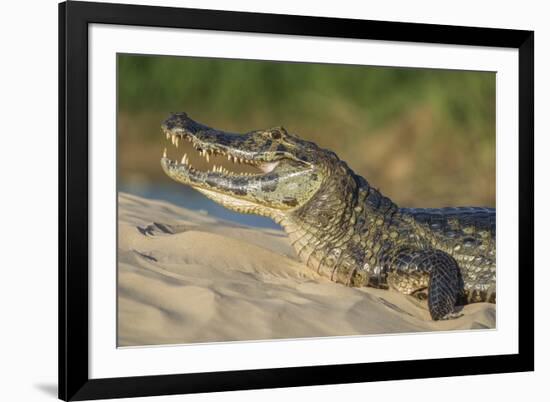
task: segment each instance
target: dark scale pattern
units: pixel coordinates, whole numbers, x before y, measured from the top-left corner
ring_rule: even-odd
[[[352,286],[369,286],[386,289],[391,288],[407,295],[426,296],[431,317],[435,320],[452,318],[455,304],[485,301],[494,303],[496,299],[495,276],[495,213],[493,209],[481,208],[401,209],[368,184],[365,179],[348,170],[345,176],[331,174],[332,183],[328,183],[304,206],[296,210],[291,219],[299,227],[308,227],[308,236],[303,237],[311,244],[312,249],[304,261],[322,275],[334,281]],[[301,250],[309,248],[306,243]]]
[[[494,209],[471,207],[428,209],[399,208],[388,198],[355,173],[332,152],[288,133],[282,128],[255,131],[242,135],[232,134],[209,128],[192,120],[184,112],[171,116],[163,125],[163,131],[169,135],[175,134],[192,141],[196,149],[206,149],[261,163],[275,161],[279,164],[272,172],[252,178],[229,176],[220,173],[206,174],[178,167],[165,159],[160,162],[165,172],[175,180],[192,186],[226,207],[241,212],[269,216],[284,228],[299,258],[310,267],[331,280],[350,286],[369,286],[385,289],[390,288],[405,294],[426,298],[432,319],[438,320],[453,317],[454,305],[475,302],[496,302],[496,215]]]

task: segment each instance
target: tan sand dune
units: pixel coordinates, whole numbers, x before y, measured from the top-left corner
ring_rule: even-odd
[[[495,305],[482,303],[469,305],[463,309],[464,316],[451,321],[435,322],[430,320],[426,305],[411,298],[394,292],[369,288],[351,288],[325,280],[298,261],[283,231],[246,227],[160,201],[154,201],[120,192],[119,196],[118,251],[118,344],[124,346],[329,336],[495,328]]]

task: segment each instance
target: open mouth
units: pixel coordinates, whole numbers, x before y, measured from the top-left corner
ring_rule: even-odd
[[[165,173],[173,180],[192,187],[223,206],[239,212],[273,216],[280,210],[294,209],[318,190],[320,183],[320,176],[314,172],[314,168],[309,159],[295,155],[289,138],[282,139],[282,135],[288,135],[284,129],[280,128],[253,131],[245,134],[235,134],[210,128],[192,120],[184,113],[174,113],[162,123],[161,128],[166,140],[172,145],[165,149],[160,163]],[[178,157],[172,157],[175,152]]]
[[[184,181],[191,185],[198,185],[209,178],[245,178],[250,179],[272,173],[278,165],[280,161],[268,162],[255,159],[239,150],[235,150],[228,146],[200,140],[193,135],[184,132],[176,133],[163,127],[164,134],[179,155],[173,159],[169,158],[167,148],[164,149],[161,164],[168,175],[179,181]]]

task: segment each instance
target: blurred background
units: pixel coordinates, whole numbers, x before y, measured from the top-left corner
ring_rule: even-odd
[[[399,205],[408,207],[479,206],[495,206],[496,159],[495,134],[495,73],[481,72],[297,63],[120,54],[118,60],[118,190],[151,198],[160,199],[250,225],[277,227],[269,219],[232,213],[205,198],[196,191],[170,180],[162,171],[159,160],[167,143],[160,130],[160,123],[172,112],[185,111],[191,118],[211,127],[233,132],[242,132],[282,125],[289,131],[334,151],[355,171]]]

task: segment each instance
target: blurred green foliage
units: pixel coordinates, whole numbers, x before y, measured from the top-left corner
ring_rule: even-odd
[[[495,73],[484,72],[259,61],[157,56],[118,55],[118,89],[120,162],[121,178],[130,180],[138,175],[146,179],[165,180],[158,166],[159,151],[151,151],[151,143],[160,149],[164,146],[159,135],[159,122],[171,112],[185,111],[193,118],[212,127],[238,132],[281,125],[293,132],[333,150],[352,167],[396,201],[412,205],[435,206],[460,203],[494,205],[495,185]]]
[[[490,101],[495,95],[494,74],[441,70],[394,68],[370,68],[366,71],[364,66],[294,63],[174,57],[140,56],[127,55],[119,57],[119,76],[125,78],[120,81],[119,92],[119,105],[122,110],[132,113],[143,111],[163,111],[172,107],[193,106],[210,113],[227,116],[238,120],[252,113],[271,115],[278,121],[305,109],[311,116],[322,106],[323,99],[332,98],[367,106],[363,112],[369,116],[370,128],[375,128],[399,114],[413,103],[430,102],[447,114],[449,124],[462,126],[466,133],[476,131],[476,127],[493,124],[495,103]],[[486,136],[491,136],[495,133],[486,132]]]

